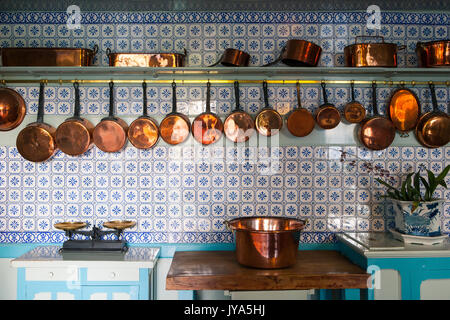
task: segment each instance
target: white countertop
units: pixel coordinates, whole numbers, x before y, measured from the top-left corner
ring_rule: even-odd
[[[11,265],[18,268],[25,267],[25,268],[34,267],[68,267],[68,266],[81,268],[96,267],[146,268],[153,268],[160,253],[160,248],[136,247],[130,247],[125,253],[119,252],[68,252],[60,253],[61,246],[39,246],[11,261]]]
[[[441,244],[428,245],[414,244],[406,244],[394,238],[390,232],[365,232],[359,233],[349,232],[345,232],[337,235],[338,240],[344,243],[368,258],[409,258],[432,257],[450,257],[450,243],[448,238]]]

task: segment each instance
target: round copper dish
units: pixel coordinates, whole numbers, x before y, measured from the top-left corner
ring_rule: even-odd
[[[339,110],[332,104],[328,103],[325,82],[321,82],[322,89],[324,102],[315,112],[315,118],[318,125],[322,128],[327,130],[335,128],[339,124],[341,119]]]
[[[418,56],[419,67],[450,67],[450,39],[441,40],[426,42],[418,42],[416,46],[416,52]]]
[[[74,113],[73,117],[69,118],[59,125],[56,131],[55,136],[56,143],[59,149],[64,153],[69,155],[76,156],[83,154],[93,146],[93,135],[94,125],[88,120],[80,117],[80,99],[79,86],[78,82],[74,82],[75,94],[75,100]]]
[[[344,117],[348,122],[353,123],[358,123],[362,121],[365,117],[366,115],[366,111],[363,105],[359,102],[355,100],[354,88],[354,84],[355,83],[351,82],[351,90],[352,100],[345,105],[344,110]]]
[[[25,159],[32,162],[42,162],[49,159],[53,156],[57,149],[55,141],[55,133],[56,129],[52,126],[43,122],[44,118],[44,83],[42,81],[40,85],[38,111],[37,116],[37,121],[29,124],[23,129],[19,133],[16,140],[16,144],[18,151],[22,156]]]
[[[255,126],[254,121],[250,115],[246,112],[241,109],[239,99],[239,85],[238,81],[234,82],[236,108],[226,119],[224,123],[224,132],[227,138],[235,143],[248,141],[255,131]]]
[[[395,90],[391,96],[389,104],[389,114],[390,118],[397,130],[403,133],[407,132],[415,128],[419,118],[420,108],[419,101],[415,93],[410,90],[406,88],[400,88]]]
[[[131,228],[135,226],[136,224],[136,222],[135,221],[123,220],[114,220],[112,221],[104,222],[103,225],[105,227],[118,230],[122,230],[127,228]]]
[[[176,84],[175,81],[172,84],[172,112],[163,119],[160,124],[159,131],[162,139],[167,143],[171,145],[175,145],[179,144],[183,142],[188,138],[190,131],[190,127],[191,127],[189,119],[186,115],[177,112]]]
[[[94,129],[93,136],[94,142],[97,147],[101,150],[105,152],[117,152],[121,150],[125,145],[127,140],[127,136],[128,126],[125,121],[119,118],[114,117],[114,95],[113,91],[114,83],[111,81],[109,85],[110,87],[110,95],[109,116],[104,118],[98,123]]]
[[[226,48],[228,49],[225,49],[222,55],[218,61],[212,65],[210,65],[210,67],[215,66],[219,64],[221,64],[225,66],[238,67],[248,66],[249,62],[250,56],[249,54],[243,51],[236,49],[230,48]]]
[[[293,135],[297,137],[303,137],[309,135],[313,130],[315,126],[315,121],[313,116],[310,111],[305,108],[302,108],[301,104],[300,91],[300,85],[298,81],[296,85],[297,87],[297,102],[298,106],[296,109],[292,110],[288,117],[286,122],[288,130]]]
[[[157,142],[159,138],[159,132],[158,127],[156,121],[152,118],[148,116],[147,99],[147,85],[145,81],[142,83],[143,91],[143,115],[131,123],[128,129],[127,136],[132,145],[139,149],[147,149],[153,147]]]
[[[26,104],[23,98],[19,93],[12,89],[3,87],[0,90],[0,131],[8,131],[13,129],[20,125],[22,122],[26,113]]]
[[[256,117],[255,121],[255,125],[257,130],[261,135],[268,136],[272,136],[278,134],[281,129],[283,125],[283,121],[281,115],[275,110],[270,107],[268,100],[268,93],[267,82],[263,80],[263,88],[265,107],[260,111]]]
[[[86,226],[87,224],[84,222],[61,222],[63,223],[58,223],[54,224],[54,227],[58,229],[66,231],[67,230],[75,230],[80,229]]]
[[[282,268],[288,267],[296,263],[296,259],[301,231],[306,226],[306,221],[292,218],[276,217],[252,217],[238,218],[228,221],[224,221],[225,225],[234,232],[236,247],[236,256],[239,263],[246,266],[269,269]]]

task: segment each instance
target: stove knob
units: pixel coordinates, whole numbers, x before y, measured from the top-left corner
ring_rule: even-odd
[[[49,277],[52,278],[53,278],[54,274],[53,272],[49,272]]]
[[[112,279],[116,277],[116,273],[115,272],[111,272],[110,274],[110,278]]]

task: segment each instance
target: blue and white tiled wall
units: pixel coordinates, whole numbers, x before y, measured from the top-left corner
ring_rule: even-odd
[[[15,147],[0,145],[0,243],[19,242],[63,242],[64,234],[52,228],[55,222],[81,220],[96,224],[113,219],[129,219],[138,221],[137,226],[127,233],[127,239],[134,243],[202,242],[209,243],[232,242],[232,237],[223,224],[223,220],[240,216],[261,215],[295,216],[310,219],[301,241],[312,243],[332,242],[336,231],[383,231],[393,222],[392,208],[381,197],[384,189],[374,183],[374,176],[364,165],[365,161],[380,166],[399,176],[419,168],[437,172],[450,163],[450,147],[429,150],[421,147],[393,147],[377,152],[354,146],[303,146],[300,139],[297,146],[283,146],[272,149],[272,159],[279,160],[269,175],[265,170],[267,163],[258,160],[268,151],[263,147],[232,147],[219,144],[203,148],[192,143],[172,148],[162,143],[150,150],[139,150],[130,145],[121,153],[106,154],[95,147],[83,156],[74,158],[58,152],[52,160],[38,164],[23,160]],[[276,58],[284,42],[291,38],[303,38],[322,45],[321,66],[342,66],[344,46],[353,42],[354,36],[372,34],[365,26],[366,14],[357,12],[226,12],[179,12],[84,12],[80,30],[68,30],[65,24],[67,13],[23,12],[1,12],[0,17],[0,46],[37,46],[100,47],[95,64],[107,66],[106,47],[116,51],[188,51],[188,66],[206,66],[216,61],[223,49],[231,46],[251,53],[251,65],[258,66]],[[408,45],[406,51],[399,54],[399,67],[415,67],[417,62],[414,50],[416,41],[449,38],[449,13],[403,13],[383,12],[382,29],[376,33],[385,36],[385,41]],[[73,111],[73,87],[48,85],[46,89],[45,115],[70,115]],[[142,90],[140,86],[120,86],[115,89],[117,115],[133,117],[141,113]],[[82,116],[106,115],[109,101],[107,87],[81,87]],[[204,104],[205,88],[197,85],[180,85],[177,90],[180,111],[193,116],[201,112]],[[148,86],[149,114],[160,119],[171,110],[171,86]],[[214,84],[212,92],[212,109],[224,118],[234,107],[234,94],[231,86]],[[284,114],[296,104],[295,86],[269,86],[270,103]],[[261,88],[253,85],[241,85],[241,105],[254,116],[263,106]],[[312,111],[322,103],[320,87],[309,85],[302,87],[302,104]],[[328,100],[340,108],[350,99],[349,87],[329,86]],[[14,86],[24,96],[30,115],[37,112],[38,87]],[[450,192],[439,189],[438,194],[445,199],[441,229],[450,234]],[[414,87],[425,111],[431,110],[431,100],[427,88]],[[450,93],[448,87],[437,87],[437,97],[440,109],[446,110]],[[378,86],[379,107],[383,113],[392,88]],[[358,87],[355,97],[367,106],[371,104],[371,89]],[[342,150],[348,157],[341,163]]]

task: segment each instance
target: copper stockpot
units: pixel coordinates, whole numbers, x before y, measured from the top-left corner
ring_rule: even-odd
[[[131,52],[119,53],[121,52],[114,53],[108,48],[106,51],[109,61],[109,66],[124,67],[122,66],[131,67],[183,67],[185,63],[186,51],[184,49],[184,54],[176,53],[143,53]]]
[[[358,131],[358,135],[362,144],[369,149],[374,150],[381,150],[385,149],[391,145],[395,137],[396,128],[395,127],[391,120],[381,116],[378,114],[376,92],[376,85],[374,81],[372,84],[372,93],[373,115],[372,117],[364,119],[360,124]]]
[[[224,221],[226,226],[233,231],[236,244],[236,254],[238,262],[243,265],[257,268],[272,269],[289,267],[295,264],[299,245],[300,233],[306,225],[306,221],[292,218],[276,217],[252,217],[238,218],[228,221]]]
[[[23,129],[19,133],[16,140],[16,143],[18,151],[26,160],[33,162],[41,162],[49,159],[53,156],[57,149],[55,141],[55,133],[56,129],[52,126],[43,122],[44,118],[44,84],[42,81],[40,85],[38,110],[37,117],[37,121],[29,124]]]
[[[268,100],[268,93],[267,82],[263,80],[263,90],[265,106],[258,114],[255,120],[255,125],[257,130],[261,135],[268,136],[273,136],[279,133],[283,125],[283,121],[281,116],[277,111],[270,107]]]
[[[322,48],[314,43],[304,40],[294,39],[290,39],[282,49],[279,57],[274,61],[262,66],[270,66],[279,62],[280,61],[285,64],[289,66],[298,67],[313,67],[317,66],[321,54]]]
[[[19,93],[12,89],[4,87],[0,88],[0,131],[8,131],[13,129],[20,125],[22,122],[26,113],[26,104],[23,98]]]
[[[159,138],[159,131],[157,123],[154,119],[148,116],[147,99],[147,85],[145,81],[142,83],[143,93],[143,115],[138,118],[131,123],[128,129],[127,134],[128,138],[132,145],[139,149],[147,149],[153,147],[157,142]]]
[[[62,152],[69,155],[76,156],[83,154],[93,146],[93,135],[94,125],[88,120],[80,117],[80,103],[79,82],[74,82],[75,94],[75,100],[74,113],[73,117],[67,119],[61,124],[58,127],[55,134],[55,140],[58,147]]]
[[[450,117],[446,114],[439,111],[436,98],[434,84],[430,82],[429,86],[430,88],[433,106],[433,111],[425,113],[420,117],[415,130],[415,134],[418,141],[424,146],[430,148],[437,148],[446,145],[450,140]]]
[[[420,106],[418,98],[414,92],[406,88],[402,87],[393,92],[391,96],[388,108],[388,113],[390,118],[397,130],[403,134],[407,133],[415,128],[419,118]]]
[[[344,48],[344,53],[345,65],[348,67],[397,67],[397,52],[406,48],[406,46],[399,46],[394,43],[384,43],[384,37],[380,36],[357,36],[355,39],[355,44],[349,45]],[[364,38],[381,39],[382,43],[358,43],[358,38]]]
[[[160,135],[163,140],[167,143],[171,145],[175,145],[179,144],[183,142],[188,138],[190,131],[191,125],[189,119],[186,115],[177,112],[176,84],[175,81],[172,84],[172,112],[170,113],[161,121],[159,129]]]
[[[442,40],[426,42],[418,42],[416,46],[416,52],[418,57],[418,61],[419,67],[450,67],[450,40]]]
[[[220,118],[215,114],[211,112],[210,107],[210,83],[208,80],[207,86],[206,111],[195,118],[192,124],[192,134],[196,141],[204,145],[208,145],[214,143],[218,141],[222,135],[223,129],[223,124]]]
[[[313,130],[315,125],[315,121],[313,116],[310,111],[305,108],[302,108],[301,104],[300,91],[300,85],[298,81],[296,85],[297,87],[297,101],[298,107],[291,111],[286,121],[287,127],[291,134],[297,137],[303,137],[309,135]]]
[[[219,64],[221,64],[225,66],[237,67],[248,66],[249,62],[250,56],[249,54],[243,51],[236,49],[230,48],[226,48],[228,49],[225,49],[222,55],[217,62],[212,65],[210,65],[210,67],[215,66]]]
[[[127,135],[128,127],[127,123],[123,120],[114,116],[114,91],[113,93],[114,84],[112,80],[109,84],[110,90],[110,95],[109,116],[102,119],[94,128],[93,137],[95,145],[101,150],[105,152],[117,152],[121,150],[125,145],[127,140]]]
[[[321,84],[324,102],[315,112],[315,118],[318,125],[322,128],[327,130],[335,128],[339,124],[341,119],[339,110],[332,104],[328,103],[326,90],[326,86],[323,80]]]
[[[255,126],[254,121],[250,115],[246,112],[241,109],[239,99],[239,85],[238,80],[234,82],[236,108],[226,119],[224,123],[224,133],[228,139],[234,142],[243,142],[248,141],[255,131]]]
[[[362,121],[365,117],[366,113],[366,111],[363,105],[359,102],[355,100],[354,87],[354,83],[352,80],[351,85],[351,90],[352,100],[345,105],[344,110],[344,117],[348,122],[353,123],[358,123]]]

